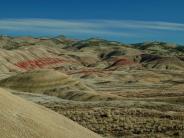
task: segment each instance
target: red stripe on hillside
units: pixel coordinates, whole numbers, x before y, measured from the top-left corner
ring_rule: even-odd
[[[32,60],[28,60],[19,62],[15,64],[16,66],[22,69],[29,70],[29,69],[42,68],[49,65],[52,65],[60,63],[67,63],[72,61],[67,61],[64,59],[57,58],[53,58],[47,57],[49,58],[43,58]]]

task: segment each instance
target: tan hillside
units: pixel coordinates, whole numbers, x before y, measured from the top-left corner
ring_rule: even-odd
[[[62,53],[65,53],[65,51],[61,49],[51,47],[36,45],[37,46],[32,46],[22,47],[18,49],[8,50],[4,49],[0,49],[0,73],[20,72],[23,72],[36,69],[51,68],[55,68],[60,67],[64,69],[62,70],[68,70],[73,68],[74,66],[75,68],[80,66],[76,60],[68,56],[63,54],[64,55],[58,56]]]
[[[0,137],[3,138],[101,138],[98,135],[82,127],[70,120],[61,115],[58,114],[45,108],[40,106],[24,100],[18,97],[11,94],[5,90],[0,88],[0,110],[1,108],[0,117]]]
[[[161,57],[153,60],[151,60],[146,63],[143,63],[146,65],[143,65],[149,68],[159,69],[170,70],[184,70],[184,62],[178,58],[176,57]]]
[[[47,95],[56,96],[60,98],[74,100],[83,100],[81,101],[90,100],[98,100],[106,98],[97,93],[90,88],[81,83],[80,80],[73,79],[73,78],[58,71],[52,70],[46,69],[48,70],[38,70],[21,73],[3,80],[0,83],[0,85],[9,88],[26,92],[37,93],[45,94]]]

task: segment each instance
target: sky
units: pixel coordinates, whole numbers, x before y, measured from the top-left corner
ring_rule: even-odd
[[[184,0],[0,0],[0,34],[6,35],[25,36],[47,36],[51,37],[59,35],[65,35],[73,38],[86,39],[92,37],[97,37],[111,40],[115,40],[127,43],[133,43],[145,41],[165,41],[173,43],[184,44],[184,15],[183,17],[184,9]]]

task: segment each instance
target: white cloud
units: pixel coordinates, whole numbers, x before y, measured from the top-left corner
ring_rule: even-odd
[[[0,20],[0,30],[17,31],[26,32],[30,32],[41,33],[41,34],[45,33],[49,34],[49,32],[59,34],[57,33],[68,34],[82,34],[101,35],[115,35],[122,36],[127,37],[125,36],[129,36],[132,34],[122,32],[118,32],[111,30],[110,30],[107,28],[103,28],[101,24],[96,22],[90,21],[74,21],[70,20],[70,21],[61,20],[43,19],[7,19],[3,20]]]
[[[122,20],[64,20],[44,19],[0,19],[0,31],[7,32],[5,31],[24,32],[40,33],[42,34],[47,33],[47,34],[51,33],[54,34],[84,34],[82,35],[89,34],[95,36],[108,36],[129,37],[138,37],[139,34],[140,36],[140,31],[144,30],[148,30],[169,31],[184,31],[184,24],[178,23],[161,22],[157,21],[144,21]]]
[[[120,20],[104,20],[100,21],[107,27],[110,27],[110,25],[114,25],[115,28],[130,28],[135,29],[133,28],[141,29],[145,29],[160,30],[177,31],[184,31],[184,24],[180,23],[163,22],[159,21],[142,21]]]

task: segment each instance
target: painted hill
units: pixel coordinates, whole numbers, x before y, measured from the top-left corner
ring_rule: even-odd
[[[103,136],[116,138],[123,137],[183,137],[184,124],[183,109],[184,93],[183,89],[184,83],[184,47],[180,45],[154,41],[135,44],[126,44],[119,42],[94,38],[83,40],[77,40],[59,36],[51,38],[43,37],[32,37],[24,36],[20,37],[0,36],[0,86],[6,88],[14,94],[42,105],[68,117],[85,127]],[[42,137],[65,137],[73,136],[81,138],[88,137],[87,132],[83,128],[77,129],[73,123],[68,123],[64,118],[64,123],[55,121],[59,119],[49,111],[43,112],[45,109],[36,105],[31,106],[30,103],[24,102],[19,98],[13,96],[2,90],[3,92],[0,96],[0,138],[20,136],[25,137]],[[66,128],[63,127],[66,122]],[[74,125],[74,131],[71,129]]]
[[[0,83],[1,86],[25,92],[38,93],[44,94],[52,96],[56,96],[60,98],[72,100],[79,100],[83,101],[90,100],[96,100],[105,99],[109,97],[103,97],[103,95],[101,95],[95,92],[95,91],[81,83],[80,80],[73,79],[73,78],[58,71],[52,70],[47,70],[49,69],[45,70],[38,70],[21,73],[3,80]]]
[[[144,67],[145,66],[147,68],[152,69],[150,68],[155,69],[170,70],[184,70],[184,61],[183,61],[180,59],[176,57],[163,57],[154,55],[144,54],[143,56],[142,54],[142,59],[141,61]]]
[[[0,71],[1,73],[18,72],[24,72],[29,70],[40,69],[49,68],[53,68],[62,67],[64,71],[65,70],[68,70],[74,68],[80,67],[80,65],[78,61],[77,62],[74,58],[62,53],[66,53],[63,50],[56,47],[41,46],[37,45],[39,46],[33,46],[23,47],[19,49],[14,50],[10,50],[0,49]]]
[[[84,128],[70,120],[61,115],[42,107],[32,103],[24,100],[18,97],[11,94],[5,90],[0,88],[0,110],[1,108],[0,117],[0,137],[3,138],[99,138],[101,137],[85,128]]]
[[[184,50],[183,46],[175,44],[163,42],[155,41],[151,42],[147,42],[134,44],[131,45],[134,46],[136,48],[141,50],[145,52],[146,53],[159,55],[162,56],[160,55],[165,56],[179,56],[184,55],[183,50],[184,52],[183,48]]]

